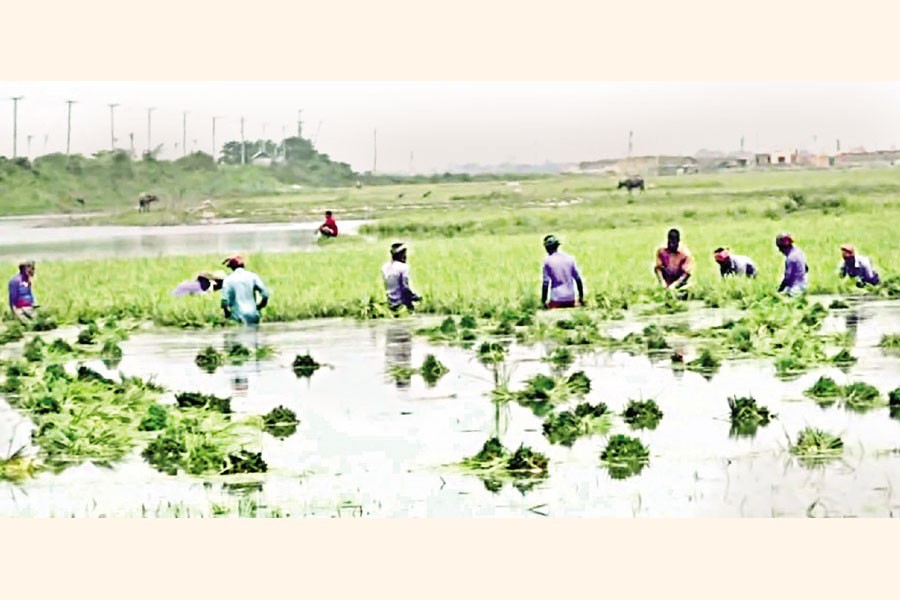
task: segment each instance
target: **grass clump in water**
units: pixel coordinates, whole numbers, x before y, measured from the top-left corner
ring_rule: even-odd
[[[803,464],[811,466],[830,460],[841,455],[843,451],[843,443],[841,438],[823,430],[807,427],[799,433],[796,444],[791,445],[790,449],[792,453],[800,457]]]
[[[5,329],[0,334],[0,345],[4,345],[10,343],[23,339],[24,335],[24,329],[21,324],[17,322],[14,322],[7,325]]]
[[[24,348],[23,357],[30,362],[39,362],[43,360],[43,347],[46,345],[40,337],[34,337],[25,344]]]
[[[251,358],[253,354],[249,348],[238,342],[230,342],[226,344],[225,352],[226,360],[229,362],[236,364],[242,364]]]
[[[36,473],[38,469],[38,465],[32,457],[26,456],[23,447],[5,458],[0,458],[0,481],[4,481],[21,482]]]
[[[611,425],[609,417],[608,407],[603,403],[592,405],[588,403],[581,403],[572,411],[563,411],[557,415],[551,414],[543,425],[544,436],[552,443],[570,447],[580,437],[597,433],[607,433]]]
[[[878,346],[886,350],[895,351],[900,351],[900,334],[886,334],[882,336],[882,337]]]
[[[481,476],[486,486],[490,491],[497,492],[501,489],[504,480],[512,480],[517,488],[524,492],[547,476],[549,461],[546,456],[527,447],[522,445],[513,453],[504,448],[498,437],[492,437],[486,441],[482,448],[476,455],[462,460],[458,465],[465,470]]]
[[[649,449],[638,439],[618,434],[612,436],[600,456],[601,460],[606,466],[612,479],[623,479],[640,473],[649,462]]]
[[[231,397],[222,398],[214,395],[209,395],[197,392],[181,392],[176,394],[175,398],[180,408],[198,408],[205,409],[229,415],[232,411],[230,405]]]
[[[559,346],[552,351],[544,360],[552,364],[557,370],[562,371],[566,370],[574,361],[574,355],[568,347],[564,346]]]
[[[297,355],[292,363],[292,369],[297,377],[311,377],[322,365],[315,360],[309,353],[302,355]]]
[[[841,299],[835,299],[830,303],[829,308],[832,309],[846,309],[850,308],[849,304],[845,301]]]
[[[433,354],[428,354],[425,358],[419,372],[429,386],[433,386],[442,376],[448,372],[447,367],[437,360]]]
[[[691,370],[706,373],[711,373],[717,370],[721,364],[721,360],[714,354],[712,350],[708,348],[704,348],[699,356],[695,359],[687,363],[687,368]]]
[[[216,369],[225,363],[223,355],[216,350],[216,348],[210,345],[206,347],[198,353],[195,359],[195,364],[202,369],[209,373],[213,373]]]
[[[97,339],[96,338],[101,334],[100,330],[94,322],[88,324],[86,328],[80,331],[77,337],[77,343],[84,345],[92,345],[96,343]]]
[[[850,353],[850,351],[846,348],[842,348],[835,356],[831,357],[831,362],[838,366],[849,366],[857,362],[858,359]]]
[[[815,399],[836,399],[842,395],[841,387],[832,379],[822,375],[813,385],[804,392],[804,394]]]
[[[889,394],[889,402],[890,416],[893,418],[900,418],[900,387],[893,389]]]
[[[225,460],[225,464],[221,474],[224,475],[241,474],[264,473],[267,471],[267,463],[264,461],[260,452],[253,452],[242,449],[235,453],[228,454]]]
[[[478,358],[483,364],[496,364],[504,361],[506,356],[506,348],[501,344],[497,342],[485,341],[479,347],[477,352]]]
[[[634,429],[647,429],[652,430],[656,428],[664,415],[661,410],[652,398],[647,400],[630,400],[622,414],[625,421]]]
[[[844,387],[842,391],[843,398],[847,408],[857,412],[864,412],[877,407],[884,406],[879,390],[873,386],[864,382],[854,382]]]
[[[153,404],[149,406],[146,415],[138,426],[138,430],[143,431],[159,431],[166,428],[167,420],[167,409],[159,404]]]
[[[263,416],[263,430],[279,439],[283,439],[292,435],[296,432],[299,421],[295,412],[283,406],[279,406]]]
[[[729,397],[727,401],[730,411],[731,429],[730,433],[734,436],[745,436],[752,437],[757,431],[758,427],[767,425],[775,415],[771,414],[767,407],[758,406],[754,397]]]

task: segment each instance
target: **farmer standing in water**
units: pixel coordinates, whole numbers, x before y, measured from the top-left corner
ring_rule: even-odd
[[[234,255],[227,258],[222,262],[233,271],[224,280],[222,287],[222,297],[221,304],[225,317],[247,325],[258,325],[260,318],[260,312],[268,303],[269,293],[257,274],[245,269],[245,262],[242,256]]]
[[[785,255],[785,274],[778,289],[779,293],[784,292],[791,296],[801,295],[807,289],[807,279],[808,267],[804,253],[794,245],[792,236],[787,233],[781,233],[776,236],[775,242],[779,251]]]
[[[660,283],[667,289],[678,289],[686,286],[693,272],[693,259],[689,250],[680,243],[680,230],[672,228],[668,232],[667,245],[658,249],[656,255],[655,273]]]
[[[554,309],[559,308],[570,308],[576,306],[575,289],[577,285],[579,305],[584,306],[584,296],[583,283],[574,258],[558,249],[561,244],[554,235],[547,235],[543,240],[544,247],[548,255],[543,264],[541,301],[544,308]]]
[[[384,282],[389,308],[393,311],[397,311],[400,306],[404,306],[410,311],[414,310],[414,302],[420,301],[421,297],[412,291],[410,280],[410,268],[407,262],[407,249],[405,244],[398,242],[391,245],[391,261],[383,265],[381,272]]]

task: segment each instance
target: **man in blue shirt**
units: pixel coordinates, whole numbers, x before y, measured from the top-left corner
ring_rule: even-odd
[[[239,255],[232,255],[222,262],[233,271],[224,280],[222,287],[222,297],[221,304],[225,317],[247,325],[257,325],[260,320],[260,311],[268,304],[269,294],[258,275],[246,269],[243,257]],[[256,301],[258,292],[260,299]]]
[[[785,273],[777,292],[784,292],[793,297],[806,291],[808,267],[804,253],[798,247],[794,246],[794,241],[791,235],[787,233],[780,233],[776,238],[776,245],[781,253],[785,255]]]

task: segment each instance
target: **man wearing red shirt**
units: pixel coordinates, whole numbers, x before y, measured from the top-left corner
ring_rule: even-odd
[[[330,210],[325,212],[325,221],[318,230],[323,236],[330,237],[336,237],[338,234],[338,228]]]

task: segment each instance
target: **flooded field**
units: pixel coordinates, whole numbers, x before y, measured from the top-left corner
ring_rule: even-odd
[[[229,223],[212,225],[139,226],[53,226],[57,219],[37,218],[9,218],[0,220],[0,259],[16,259],[26,256],[37,260],[170,255],[188,255],[231,252],[239,249],[245,252],[259,251],[280,252],[315,249],[316,245],[315,232],[321,222],[254,224]],[[354,235],[364,221],[341,221],[340,225],[342,234]]]
[[[615,414],[611,432],[638,436],[650,450],[650,463],[637,476],[613,480],[598,458],[608,438],[598,435],[578,439],[571,448],[550,444],[542,432],[542,420],[515,402],[496,407],[489,397],[494,384],[492,372],[475,358],[473,350],[430,344],[412,333],[424,323],[417,318],[365,323],[331,320],[291,325],[264,325],[257,334],[241,332],[242,342],[271,345],[279,352],[274,358],[221,368],[209,375],[194,364],[194,357],[207,344],[222,345],[226,332],[138,332],[121,344],[125,355],[117,369],[128,375],[150,377],[172,391],[199,391],[230,397],[236,414],[263,414],[281,404],[298,413],[298,432],[282,440],[259,432],[263,455],[269,469],[265,475],[203,478],[162,475],[137,454],[108,468],[87,463],[56,474],[43,473],[20,484],[0,481],[0,516],[158,516],[227,514],[337,517],[568,516],[890,516],[900,505],[893,488],[900,489],[900,421],[891,418],[887,406],[858,414],[837,406],[823,408],[802,395],[823,373],[841,384],[865,380],[885,395],[900,384],[900,358],[876,347],[884,333],[900,333],[900,303],[868,302],[851,309],[831,311],[825,329],[856,332],[853,353],[860,360],[849,369],[819,368],[787,381],[777,378],[770,360],[726,361],[712,377],[673,368],[666,355],[657,359],[616,351],[600,351],[580,356],[571,368],[584,370],[592,383],[586,402],[605,402]],[[472,455],[496,432],[508,449],[523,443],[550,457],[549,476],[531,487],[495,486],[448,466]],[[788,451],[789,442],[807,425],[839,433],[844,441],[843,457],[817,466],[805,465]],[[750,438],[731,437],[727,397],[752,395],[778,417]],[[547,368],[545,345],[513,345],[507,361],[514,385]],[[665,416],[654,430],[632,431],[619,415],[629,399],[655,398]],[[28,445],[32,424],[0,398],[0,448]],[[430,352],[450,369],[432,388],[418,376],[398,383],[391,374],[392,366],[418,367]],[[325,366],[308,378],[297,378],[290,366],[295,355],[308,353]],[[696,324],[715,322],[721,315],[712,309],[671,316]],[[641,325],[628,321],[610,324],[609,333],[618,337]],[[98,359],[86,364],[102,373],[109,373]],[[2,348],[5,355],[21,351],[20,345]],[[75,329],[50,335],[73,336]]]

